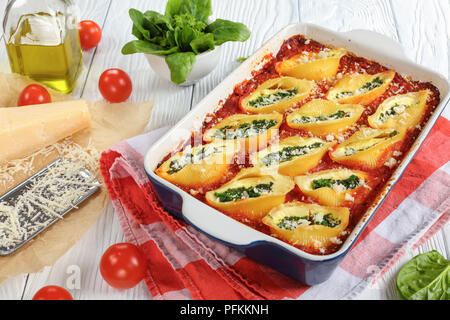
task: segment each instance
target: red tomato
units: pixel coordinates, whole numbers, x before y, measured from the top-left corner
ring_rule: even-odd
[[[73,298],[69,292],[65,289],[61,287],[57,286],[47,286],[42,288],[34,295],[33,300],[73,300]]]
[[[83,50],[88,50],[97,46],[100,41],[102,37],[102,31],[98,24],[93,21],[89,20],[84,20],[79,23],[79,30],[80,40],[81,46]]]
[[[119,289],[129,289],[135,287],[140,281],[144,279],[146,272],[146,263],[138,247],[129,243],[119,243],[108,248],[103,255],[100,262],[100,271],[102,276],[107,283],[113,287]]]
[[[43,86],[35,84],[31,84],[24,89],[21,94],[18,101],[18,106],[22,106],[40,104],[50,103],[51,101],[51,97],[48,91]]]
[[[103,97],[108,101],[113,103],[117,103],[125,101],[130,97],[132,90],[132,82],[128,74],[123,71],[119,69],[109,69],[104,71],[99,80],[99,89]]]

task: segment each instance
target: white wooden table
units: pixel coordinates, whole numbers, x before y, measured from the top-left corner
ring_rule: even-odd
[[[236,59],[250,55],[284,26],[298,22],[311,22],[339,31],[346,31],[354,29],[369,29],[386,35],[400,42],[412,60],[437,71],[448,77],[450,73],[450,0],[232,0],[213,0],[214,17],[243,22],[252,30],[252,37],[245,43],[229,43],[224,45],[221,62],[213,73],[196,85],[184,88],[173,85],[158,78],[150,69],[143,55],[123,56],[120,51],[124,43],[132,39],[128,9],[164,11],[166,1],[156,0],[78,0],[82,20],[95,20],[103,28],[103,40],[97,48],[84,53],[85,68],[73,96],[94,100],[102,99],[97,87],[99,76],[106,68],[117,67],[129,73],[134,85],[131,101],[143,101],[154,100],[155,106],[148,129],[154,129],[175,123],[234,69],[239,65]],[[54,265],[47,267],[40,273],[19,275],[0,284],[0,299],[31,299],[35,292],[43,286],[53,284],[71,288],[74,299],[147,299],[151,297],[143,281],[132,290],[120,291],[109,287],[102,278],[97,268],[102,254],[111,244],[126,241],[110,204],[99,219],[83,238]],[[373,288],[366,290],[360,295],[360,299],[397,299],[393,278],[401,265],[418,253],[436,249],[448,258],[450,254],[450,224],[417,250],[409,253]],[[4,47],[0,44],[0,71],[9,72],[9,66]],[[0,2],[0,16],[3,16],[6,0]],[[450,109],[444,110],[444,116],[450,119]]]

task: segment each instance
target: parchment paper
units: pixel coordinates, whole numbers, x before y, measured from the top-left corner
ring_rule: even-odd
[[[109,198],[106,190],[103,186],[102,189],[76,209],[67,214],[63,220],[57,222],[51,227],[42,233],[33,240],[10,256],[0,257],[0,282],[18,274],[39,272],[46,266],[52,265],[77,242],[97,219],[102,212]],[[148,123],[153,105],[153,102],[110,104],[104,102],[88,102],[92,120],[92,127],[76,134],[69,139],[83,147],[90,145],[96,148],[100,153],[119,142],[142,133]],[[20,75],[0,73],[0,107],[16,106],[19,95],[25,87],[34,81]],[[55,150],[45,154],[38,154],[30,158],[28,162],[32,164],[35,173],[56,159],[59,155]],[[4,193],[27,178],[31,175],[12,171],[13,181],[3,181],[0,185],[0,195]],[[49,89],[52,96],[52,101],[74,99]],[[96,168],[90,168],[100,181],[103,182],[100,175],[97,162]]]

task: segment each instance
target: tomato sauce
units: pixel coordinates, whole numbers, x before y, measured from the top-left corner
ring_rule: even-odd
[[[280,76],[275,69],[276,63],[287,59],[295,55],[305,52],[318,52],[327,47],[313,40],[308,40],[301,35],[297,35],[285,41],[276,56],[271,56],[268,62],[259,70],[253,73],[253,78],[237,85],[232,93],[215,113],[208,115],[209,120],[203,123],[202,132],[196,132],[192,134],[190,145],[194,146],[194,141],[202,141],[199,136],[225,118],[235,114],[247,114],[240,107],[240,101],[252,92],[263,82]],[[397,164],[391,168],[384,166],[374,170],[352,167],[367,172],[370,176],[369,188],[360,188],[355,197],[356,202],[346,201],[344,205],[350,209],[350,223],[345,233],[339,238],[343,243],[347,237],[374,201],[384,186],[389,183],[389,179],[421,131],[421,128],[412,128],[407,133],[406,137],[396,149],[403,154],[397,158]],[[384,94],[366,106],[363,114],[355,126],[341,134],[346,138],[350,136],[357,131],[359,126],[368,126],[368,117],[373,114],[381,103],[391,96],[428,89],[430,93],[427,102],[426,112],[421,124],[422,128],[440,101],[440,94],[438,89],[430,83],[414,81],[397,73]],[[360,73],[375,74],[389,70],[376,62],[367,60],[349,53],[341,59],[338,74],[343,76],[354,73]],[[251,166],[248,155],[247,154],[245,164],[232,164],[229,170],[220,183],[200,186],[193,192],[192,188],[181,188],[205,203],[205,193],[216,189],[233,178],[242,169]],[[327,92],[335,84],[335,80],[317,82],[318,89],[309,97],[298,104],[292,109],[297,109],[306,103],[314,99],[326,99]],[[286,122],[286,115],[279,130],[279,140],[295,135],[302,136],[312,136],[309,132],[289,127]],[[312,169],[311,173],[323,170],[346,167],[344,165],[333,162],[327,153],[317,167]],[[315,203],[312,199],[302,193],[297,186],[286,197],[286,202],[299,201],[309,203]],[[235,215],[231,217],[260,231],[273,236],[267,226],[261,223],[254,223],[242,216]],[[320,250],[311,247],[295,246],[309,253],[320,255],[333,253],[338,250],[341,244],[329,246],[324,250]],[[168,159],[170,154],[164,160]]]

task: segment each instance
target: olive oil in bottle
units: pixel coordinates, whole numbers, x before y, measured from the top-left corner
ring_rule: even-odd
[[[4,38],[12,72],[25,75],[63,93],[69,93],[73,91],[78,76],[82,67],[82,53],[76,19],[62,11],[58,10],[63,8],[49,8],[46,12],[42,11],[31,13],[18,14],[16,9],[17,22],[14,26],[11,22],[9,28],[5,28]],[[65,6],[67,1],[62,1]]]

